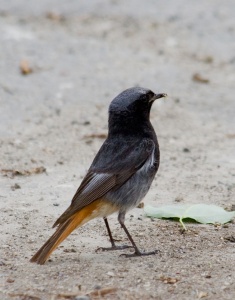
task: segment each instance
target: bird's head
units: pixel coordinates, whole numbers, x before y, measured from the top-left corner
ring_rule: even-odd
[[[149,115],[152,105],[155,100],[166,96],[166,94],[156,94],[150,90],[145,88],[139,87],[135,87],[127,89],[114,98],[109,107],[109,111],[110,117],[114,116],[122,118],[128,118],[126,119],[133,118],[145,118],[149,119]]]
[[[149,117],[149,113],[152,105],[155,100],[166,96],[166,94],[156,94],[153,92],[151,90],[139,87],[134,87],[126,90],[121,93],[116,97],[114,98],[109,107],[109,113],[112,115],[119,115],[125,117],[131,117],[138,116],[138,117],[142,116]]]
[[[166,94],[156,94],[150,90],[145,88],[137,87],[127,89],[114,98],[109,107],[109,130],[119,127],[120,124],[122,128],[127,127],[135,127],[136,129],[146,122],[149,122],[149,118],[150,112],[152,105],[155,100],[166,96]]]

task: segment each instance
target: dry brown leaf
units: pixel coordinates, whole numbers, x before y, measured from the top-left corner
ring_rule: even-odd
[[[39,174],[45,172],[46,172],[46,168],[42,166],[41,167],[37,167],[29,170],[25,170],[3,169],[1,171],[4,175],[8,177],[13,178],[16,176],[27,176],[35,174]]]
[[[234,139],[235,138],[235,134],[227,134],[226,137],[230,139]]]
[[[210,82],[209,79],[202,77],[200,74],[196,73],[192,76],[192,80],[196,82],[203,83],[205,83],[206,84]]]
[[[205,292],[202,291],[198,293],[198,298],[200,299],[208,296],[208,294],[209,293]]]
[[[214,60],[212,56],[204,56],[206,57],[202,58],[202,61],[209,64],[212,63],[213,63]]]
[[[174,284],[178,282],[179,280],[180,279],[169,277],[161,276],[160,279],[163,283],[168,284]]]
[[[86,293],[87,296],[96,297],[101,297],[107,295],[107,294],[111,294],[117,291],[117,288],[111,287],[109,288],[99,289]],[[56,295],[59,298],[64,298],[68,299],[73,298],[80,295],[80,296],[84,295],[84,293],[82,294],[79,292],[72,292],[70,293],[60,293]]]
[[[99,134],[95,134],[85,135],[84,138],[96,138],[105,139],[107,136],[107,134],[101,133]]]
[[[80,295],[79,292],[72,292],[70,293],[60,293],[55,296],[58,298],[63,298],[68,299],[73,298],[74,300],[75,297]]]
[[[23,75],[27,75],[33,72],[33,70],[30,66],[28,61],[26,60],[21,60],[20,65],[20,70]]]
[[[233,235],[225,237],[224,238],[225,240],[230,242],[235,243],[235,236],[231,236]]]
[[[21,293],[12,293],[10,294],[9,295],[9,296],[14,297],[20,297],[21,300],[41,300],[41,298],[36,296],[29,295]]]
[[[138,204],[137,208],[143,208],[144,207],[144,203],[142,202]]]
[[[62,15],[58,13],[54,12],[49,12],[46,14],[46,18],[53,21],[58,21],[56,22],[60,21],[64,21],[65,19],[66,18]]]
[[[117,288],[111,287],[109,288],[100,289],[87,293],[87,295],[95,297],[97,296],[101,297],[99,296],[104,296],[108,294],[111,294],[117,291]]]

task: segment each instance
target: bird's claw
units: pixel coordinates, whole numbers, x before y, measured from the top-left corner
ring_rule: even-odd
[[[126,254],[122,254],[119,256],[130,258],[128,257],[132,257],[145,256],[154,255],[160,252],[159,250],[156,250],[148,252],[140,252],[139,250],[137,251],[133,252],[135,253]]]
[[[117,250],[121,250],[129,248],[133,248],[133,246],[125,245],[119,245],[121,246],[116,246],[106,247],[108,248],[104,247],[100,247],[96,249],[96,252],[101,251],[110,251]]]

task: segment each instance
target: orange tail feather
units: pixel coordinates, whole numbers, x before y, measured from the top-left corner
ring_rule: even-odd
[[[55,232],[48,240],[37,252],[30,260],[31,262],[35,262],[39,264],[44,264],[50,255],[59,245],[75,228],[79,227],[90,220],[96,217],[100,217],[98,212],[103,205],[101,205],[105,202],[101,200],[98,200],[85,207],[71,217],[63,223],[59,225],[59,226]]]

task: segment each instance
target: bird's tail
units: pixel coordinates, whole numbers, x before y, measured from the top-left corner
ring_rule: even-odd
[[[68,219],[58,226],[57,230],[55,232],[48,240],[37,252],[31,259],[30,261],[33,262],[40,264],[44,264],[50,255],[59,245],[75,228],[79,227],[90,220],[97,216],[96,214],[92,213],[97,207],[99,203],[98,204],[96,201],[91,204],[85,207],[73,215]]]

